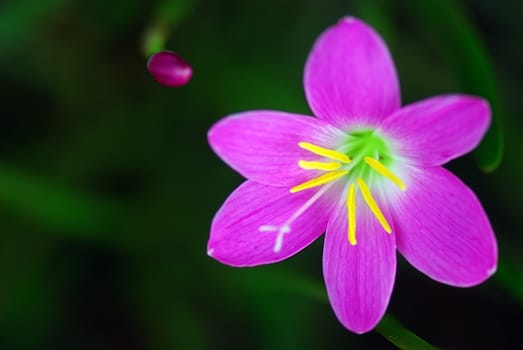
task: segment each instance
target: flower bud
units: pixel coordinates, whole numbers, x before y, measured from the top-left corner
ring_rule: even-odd
[[[192,67],[177,54],[171,51],[162,51],[152,55],[149,59],[147,65],[148,70],[157,82],[168,87],[178,87],[186,85],[190,80],[192,76]]]

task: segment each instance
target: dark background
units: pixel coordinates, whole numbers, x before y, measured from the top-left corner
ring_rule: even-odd
[[[522,105],[523,47],[522,2],[505,0],[429,1],[199,0],[170,1],[126,0],[5,0],[0,3],[0,349],[394,349],[393,345],[376,332],[357,337],[339,325],[324,296],[321,272],[322,239],[298,255],[280,264],[250,269],[233,269],[208,258],[205,250],[211,218],[228,194],[243,180],[209,151],[205,132],[218,119],[233,112],[264,108],[310,114],[301,84],[304,61],[317,35],[344,15],[357,15],[372,24],[387,40],[399,72],[404,103],[448,91],[481,94],[493,103],[495,127],[481,151],[452,162],[448,167],[475,190],[489,214],[500,244],[499,273],[482,285],[469,289],[450,288],[432,281],[401,260],[388,312],[426,341],[450,349],[516,349],[523,324],[522,156],[523,144]],[[194,68],[193,80],[185,87],[171,90],[155,83],[145,68],[148,53],[163,46],[182,55]],[[504,158],[499,168],[491,173],[500,154],[500,124],[504,131]]]

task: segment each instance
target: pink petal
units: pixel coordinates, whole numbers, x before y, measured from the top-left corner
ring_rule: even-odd
[[[353,246],[349,244],[348,237],[347,211],[345,203],[341,204],[329,221],[326,232],[323,261],[323,271],[329,299],[337,317],[342,324],[351,331],[362,334],[374,328],[384,314],[388,304],[394,283],[396,267],[396,260],[394,232],[390,235],[383,230],[360,196],[356,202],[356,234],[357,244]],[[385,215],[390,218],[384,205],[379,205]]]
[[[305,116],[273,111],[251,111],[230,116],[219,121],[210,130],[208,134],[209,143],[214,151],[230,166],[246,178],[269,185],[282,186],[294,185],[317,175],[316,171],[305,171],[298,166],[299,159],[308,160],[317,159],[318,157],[299,147],[298,142],[304,141],[325,147],[332,147],[342,139],[344,134],[328,124],[318,119]]]
[[[487,130],[490,122],[490,109],[488,103],[483,99],[476,97],[464,95],[447,95],[430,98],[407,106],[398,111],[384,121],[381,126],[384,133],[397,140],[398,151],[405,157],[418,165],[427,166],[441,165],[474,149],[478,144]]]
[[[314,196],[315,191],[306,191],[290,194],[288,188],[267,186],[251,181],[246,181],[231,194],[217,213],[212,222],[210,239],[208,243],[208,254],[219,261],[232,266],[252,266],[280,261],[295,254],[307,246],[323,233],[326,227],[328,219],[330,202],[327,197],[322,197],[312,205],[290,225],[290,232],[284,234],[280,252],[275,252],[275,245],[278,234],[276,227],[282,227],[295,212]]]
[[[393,198],[394,208],[394,221],[397,232],[397,243],[399,251],[411,264],[434,280],[454,286],[467,287],[481,283],[495,272],[497,264],[497,244],[488,219],[480,203],[473,192],[455,176],[441,167],[413,169],[406,192]]]
[[[309,104],[315,116],[328,121],[340,127],[344,128],[353,123],[372,125],[396,111],[400,106],[400,94],[398,81],[395,68],[391,57],[386,45],[377,33],[365,23],[352,17],[342,18],[336,25],[327,29],[316,42],[310,54],[305,68],[304,81],[305,90]]]

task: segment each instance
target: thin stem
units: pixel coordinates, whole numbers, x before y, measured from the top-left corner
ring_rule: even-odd
[[[438,349],[421,338],[405,327],[393,316],[387,313],[384,316],[376,328],[375,331],[381,335],[397,347],[404,350],[414,349],[419,350],[434,350]]]

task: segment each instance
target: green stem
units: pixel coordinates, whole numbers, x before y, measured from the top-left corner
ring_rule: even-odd
[[[389,314],[385,314],[381,321],[375,329],[375,331],[381,335],[394,345],[400,349],[409,350],[407,349],[426,350],[436,350],[437,348],[419,337],[411,331],[403,326],[396,318]]]
[[[196,4],[196,0],[165,0],[157,7],[154,13],[150,24],[145,31],[143,38],[142,49],[146,57],[148,57],[157,52],[165,50],[166,45],[173,28],[185,18],[192,10]]]

